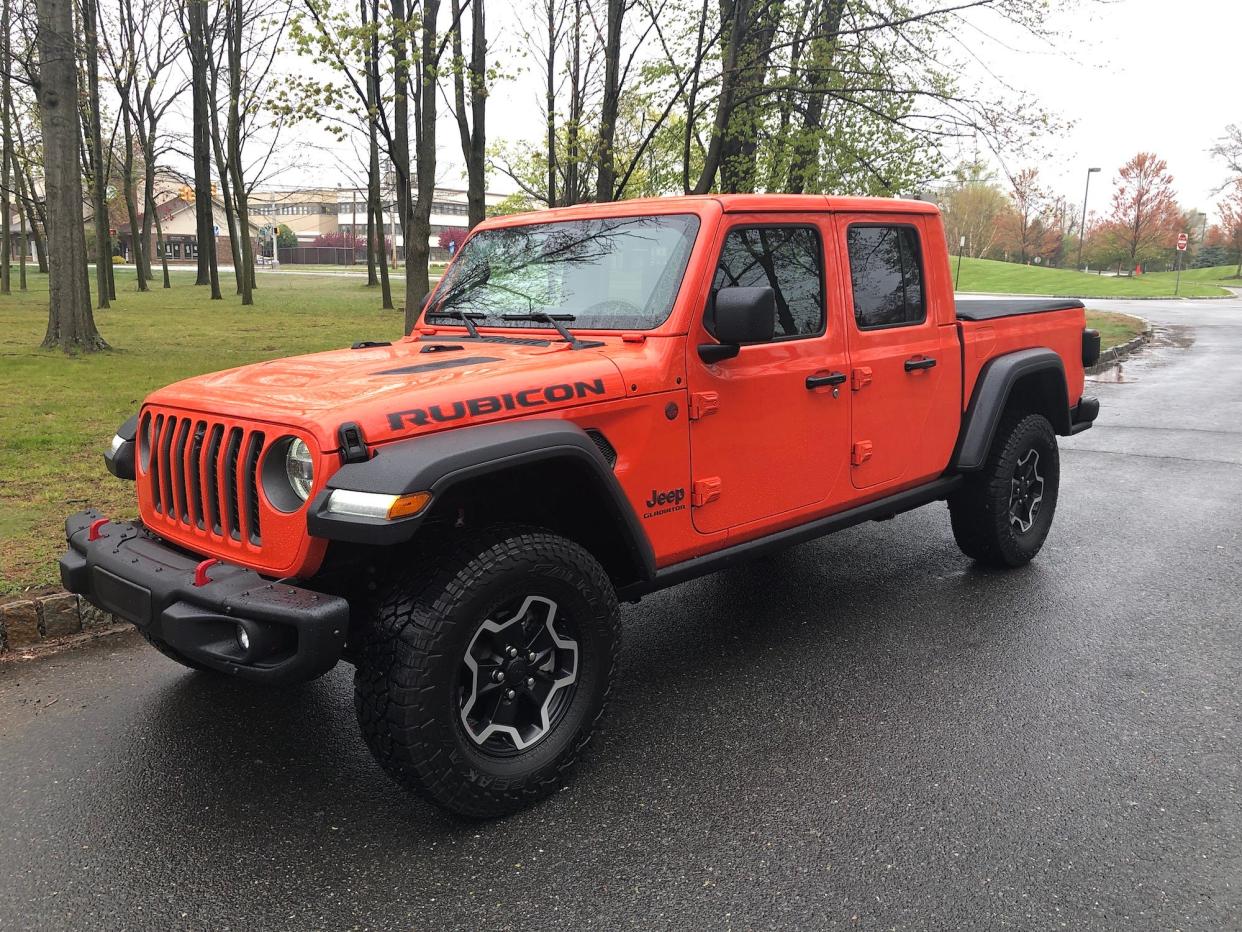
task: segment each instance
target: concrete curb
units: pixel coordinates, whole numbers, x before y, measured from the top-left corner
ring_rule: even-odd
[[[1151,324],[1145,321],[1146,327],[1144,332],[1124,343],[1109,348],[1101,352],[1099,360],[1085,370],[1088,375],[1093,375],[1104,371],[1111,367],[1121,360],[1131,355],[1139,350],[1151,340],[1153,331]]]
[[[121,629],[126,624],[74,594],[66,592],[54,592],[0,605],[0,658],[26,655],[45,647],[52,647],[76,639],[80,640],[83,634],[93,636]]]

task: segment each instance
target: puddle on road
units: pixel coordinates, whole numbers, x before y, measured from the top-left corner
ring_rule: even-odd
[[[1146,367],[1166,365],[1169,361],[1166,355],[1154,351],[1164,348],[1187,349],[1193,346],[1195,342],[1193,328],[1179,325],[1162,325],[1154,327],[1149,341],[1139,352],[1120,361],[1099,372],[1087,375],[1087,382],[1117,384],[1127,384],[1139,381],[1136,370],[1141,371]]]
[[[1118,363],[1108,369],[1101,372],[1092,374],[1086,378],[1086,381],[1096,383],[1130,383],[1138,380],[1127,376],[1124,371],[1125,367],[1123,363]]]

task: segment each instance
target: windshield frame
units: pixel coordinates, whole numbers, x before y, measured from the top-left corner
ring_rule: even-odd
[[[667,312],[662,318],[644,326],[607,327],[596,325],[585,326],[573,321],[566,321],[567,328],[575,333],[618,336],[625,333],[655,334],[685,329],[681,322],[682,308],[690,289],[699,279],[699,256],[710,236],[712,214],[720,212],[719,204],[710,199],[672,197],[660,199],[646,199],[610,204],[605,212],[598,203],[487,219],[474,229],[455,254],[421,309],[415,329],[463,330],[462,322],[436,316],[435,308],[440,304],[440,290],[473,238],[479,234],[523,227],[546,227],[562,223],[635,219],[646,217],[654,219],[683,218],[693,224],[687,231],[689,242],[685,260],[676,285],[672,290]],[[489,315],[487,319],[474,319],[479,331],[493,331],[505,334],[556,332],[550,323],[503,322],[498,315]]]

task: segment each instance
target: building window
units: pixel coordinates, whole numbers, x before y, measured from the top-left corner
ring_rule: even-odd
[[[182,258],[182,243],[179,241],[165,241],[165,258],[178,259]]]
[[[198,254],[197,240],[185,241],[185,258],[188,259],[197,258]]]
[[[872,329],[919,324],[925,319],[921,264],[918,233],[913,226],[855,225],[849,228],[847,235],[855,318],[859,329]]]
[[[825,318],[822,250],[817,230],[810,227],[775,227],[735,228],[729,232],[722,250],[713,286],[714,290],[730,286],[774,288],[777,308],[777,336],[798,337],[820,334],[824,331]]]

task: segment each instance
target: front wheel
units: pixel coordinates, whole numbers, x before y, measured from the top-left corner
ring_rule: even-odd
[[[1007,416],[998,429],[991,450],[982,470],[968,476],[964,485],[948,499],[954,537],[963,553],[981,563],[998,567],[1016,567],[1026,564],[1039,552],[1049,532],[1057,504],[1059,485],[1059,457],[1055,433],[1049,421],[1040,414]]]
[[[582,751],[605,705],[619,649],[619,613],[612,585],[599,563],[577,543],[535,528],[498,528],[464,539],[432,571],[393,581],[377,600],[362,637],[355,679],[356,708],[363,735],[374,757],[398,783],[454,814],[484,818],[509,814],[557,790]]]

